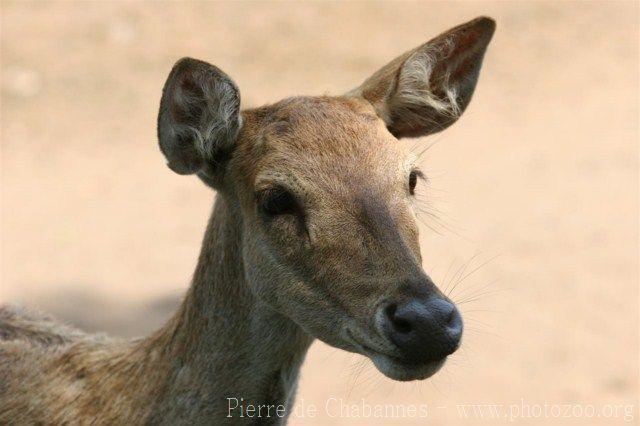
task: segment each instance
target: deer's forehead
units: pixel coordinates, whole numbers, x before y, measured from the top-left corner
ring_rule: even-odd
[[[327,123],[326,127],[309,126],[308,128],[292,130],[285,136],[269,139],[265,143],[264,154],[261,163],[266,166],[282,166],[310,171],[328,169],[334,171],[338,169],[343,169],[355,171],[359,169],[365,170],[374,166],[378,167],[395,163],[404,155],[395,141],[390,141],[369,129],[356,126],[345,128],[338,125],[331,129],[331,125]]]
[[[294,98],[269,107],[264,111],[257,111],[260,116],[253,127],[251,149],[257,173],[284,172],[313,175],[328,173],[337,178],[341,175],[352,174],[358,170],[367,171],[391,168],[395,169],[399,161],[403,161],[403,153],[399,148],[397,140],[389,133],[381,120],[373,114],[371,106],[360,101],[344,98]]]
[[[345,98],[317,97],[299,97],[285,100],[261,110],[257,110],[255,114],[259,119],[257,125],[258,141],[277,149],[288,149],[294,152],[314,152],[322,150],[343,150],[349,148],[365,149],[378,139],[392,138],[385,129],[384,124],[378,117],[370,104],[360,100]]]

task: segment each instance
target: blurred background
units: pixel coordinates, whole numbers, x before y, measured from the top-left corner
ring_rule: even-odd
[[[224,69],[239,85],[245,108],[300,94],[340,94],[352,88],[392,58],[455,25],[482,14],[495,18],[498,24],[473,101],[461,120],[441,135],[405,142],[409,150],[432,144],[421,163],[431,181],[426,193],[441,214],[421,227],[424,267],[442,286],[473,271],[456,289],[468,328],[463,347],[437,376],[424,382],[400,383],[387,380],[365,359],[315,342],[304,366],[292,424],[425,424],[425,418],[338,418],[322,409],[330,398],[356,404],[429,404],[429,422],[440,424],[612,424],[638,421],[638,238],[638,2],[435,2],[319,3],[1,2],[1,105],[2,275],[0,301],[39,307],[85,329],[125,336],[141,335],[160,325],[175,309],[193,271],[214,195],[195,178],[172,174],[156,146],[156,117],[162,85],[173,63],[183,55],[204,59]],[[461,415],[459,404],[540,405],[544,403],[602,407],[633,406],[633,415],[556,418],[496,418],[486,414]],[[312,403],[320,408],[315,418],[299,414]]]

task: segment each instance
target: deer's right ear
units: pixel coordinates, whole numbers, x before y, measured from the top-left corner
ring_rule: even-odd
[[[158,135],[160,147],[168,162],[168,166],[174,171],[180,174],[196,174],[205,179],[213,179],[213,175],[217,172],[216,167],[222,163],[233,147],[241,125],[240,108],[240,96],[237,86],[226,74],[216,67],[205,62],[189,58],[183,58],[175,64],[168,77],[163,90],[158,119]]]

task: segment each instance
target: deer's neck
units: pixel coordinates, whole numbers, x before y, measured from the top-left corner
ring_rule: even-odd
[[[167,371],[160,406],[154,412],[166,417],[176,415],[183,420],[190,417],[208,418],[237,423],[241,415],[248,416],[240,407],[250,404],[273,405],[268,418],[264,409],[260,421],[277,423],[283,419],[275,413],[278,405],[286,406],[286,414],[291,410],[299,369],[312,339],[295,324],[262,304],[255,298],[245,279],[242,251],[242,226],[240,215],[220,196],[207,229],[192,285],[178,313],[156,336],[152,337],[150,347],[164,358]]]

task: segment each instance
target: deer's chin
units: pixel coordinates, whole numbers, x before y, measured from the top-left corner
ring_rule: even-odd
[[[382,354],[373,353],[367,355],[372,361],[378,370],[388,378],[399,381],[408,381],[423,380],[428,378],[435,374],[445,364],[446,357],[439,360],[430,361],[420,364],[409,364],[404,362],[399,359]]]
[[[385,353],[374,349],[370,346],[359,342],[361,341],[355,337],[355,332],[351,329],[346,327],[344,336],[346,337],[347,345],[344,349],[361,354],[369,358],[380,372],[390,379],[401,381],[408,381],[423,380],[428,378],[435,374],[445,364],[446,356],[440,359],[421,362],[411,362],[395,356],[391,353]]]

